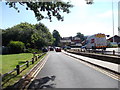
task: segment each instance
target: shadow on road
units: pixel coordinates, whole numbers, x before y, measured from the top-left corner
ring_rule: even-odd
[[[29,86],[28,89],[37,89],[50,88],[55,88],[54,85],[56,85],[52,82],[55,80],[56,76],[52,76],[48,77],[49,76],[41,78],[40,79],[36,79],[33,81],[32,82]]]

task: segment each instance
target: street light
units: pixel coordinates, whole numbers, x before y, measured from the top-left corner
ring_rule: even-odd
[[[112,18],[113,30],[113,43],[114,41],[114,15],[113,4],[113,0],[112,1]]]

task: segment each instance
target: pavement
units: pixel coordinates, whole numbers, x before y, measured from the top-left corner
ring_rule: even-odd
[[[83,60],[94,64],[108,69],[118,73],[120,73],[120,68],[119,64],[117,64],[113,63],[100,60],[87,57],[79,55],[73,54],[63,51],[62,52],[73,57],[75,57],[79,59],[82,59]]]

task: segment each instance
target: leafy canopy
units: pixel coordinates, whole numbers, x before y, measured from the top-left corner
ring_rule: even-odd
[[[58,31],[56,30],[53,31],[53,36],[55,39],[53,45],[55,46],[59,46],[60,45],[60,41],[61,37]]]
[[[34,13],[37,20],[39,21],[43,19],[49,19],[50,21],[51,23],[52,21],[52,17],[56,17],[58,21],[62,21],[64,20],[64,16],[61,15],[65,12],[68,13],[70,13],[70,8],[74,7],[73,6],[73,5],[69,3],[71,2],[64,2],[60,0],[47,0],[50,2],[43,2],[44,0],[41,2],[39,1],[41,0],[33,0],[35,1],[30,2],[32,1],[28,2],[6,2],[6,5],[9,5],[10,8],[13,8],[17,10],[19,14],[20,11],[17,5],[19,4],[20,5],[25,6],[26,10],[32,10]],[[93,0],[85,0],[86,2],[86,4],[93,4]],[[46,15],[42,13],[42,12],[46,12]]]
[[[67,3],[63,2],[58,2],[54,0],[54,2],[6,2],[6,5],[9,5],[10,8],[13,8],[17,10],[19,14],[20,11],[17,5],[18,4],[26,7],[26,10],[32,10],[34,13],[37,20],[39,21],[43,19],[50,19],[48,20],[52,21],[52,17],[56,17],[58,19],[56,20],[63,21],[64,19],[65,18],[61,15],[62,13],[63,12],[70,13],[70,12],[69,8],[74,6],[72,5],[68,2]],[[42,14],[42,12],[46,12],[47,15],[46,16]]]
[[[20,41],[24,43],[26,47],[27,48],[31,48],[40,49],[45,46],[50,45],[52,44],[54,40],[52,35],[49,31],[49,30],[45,25],[41,23],[33,25],[32,25],[28,23],[22,23],[20,24],[19,24],[13,27],[7,29],[2,32],[2,37],[3,37],[2,39],[3,43],[2,41],[3,46],[7,46],[10,41]]]

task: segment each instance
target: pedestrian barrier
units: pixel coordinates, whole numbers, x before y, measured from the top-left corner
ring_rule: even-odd
[[[16,65],[16,68],[12,70],[7,73],[6,73],[1,76],[2,78],[2,86],[11,79],[17,76],[18,75],[27,68],[31,65],[35,63],[34,62],[38,60],[39,58],[45,54],[46,53],[43,53],[37,56],[35,56],[31,59],[33,60],[26,61],[24,64],[20,65]]]
[[[117,54],[117,56],[113,55],[99,54],[94,53],[91,51],[87,52],[89,51],[81,52],[79,52],[75,50],[67,50],[67,52],[75,54],[84,56],[97,59],[100,60],[109,62],[117,64],[120,64],[119,60],[120,58]]]
[[[70,51],[83,52],[90,53],[94,53],[107,55],[120,56],[120,52],[116,52],[115,50],[111,51],[101,50],[102,51],[93,50],[87,49],[89,50],[81,49],[71,49]]]

